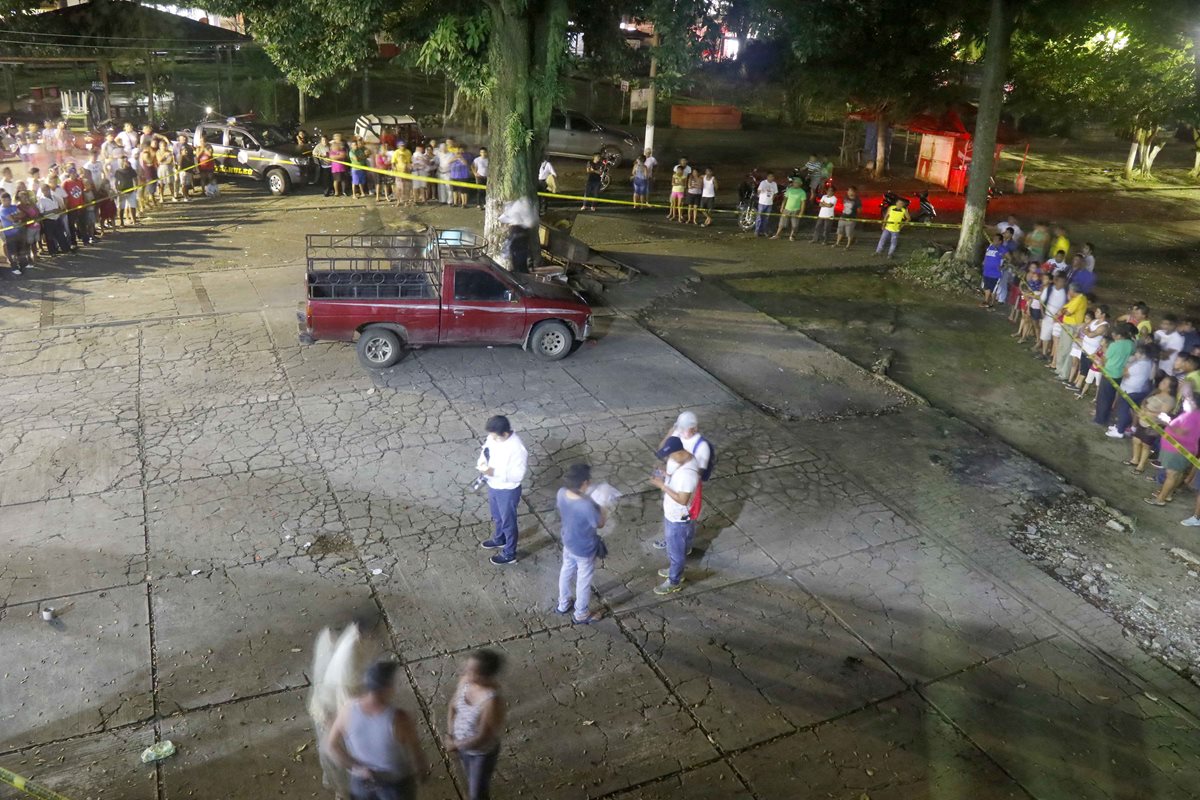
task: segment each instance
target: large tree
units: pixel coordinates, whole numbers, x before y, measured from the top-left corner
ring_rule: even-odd
[[[375,34],[384,33],[400,44],[418,48],[418,63],[453,80],[457,86],[481,99],[488,113],[488,137],[492,158],[484,230],[496,254],[507,232],[499,220],[501,210],[511,202],[535,196],[537,163],[546,140],[552,107],[560,99],[562,74],[568,62],[568,23],[574,9],[576,25],[594,23],[591,42],[615,43],[615,24],[620,12],[651,19],[672,34],[661,48],[660,71],[667,76],[682,72],[677,63],[700,49],[695,31],[704,30],[706,0],[625,0],[598,8],[581,0],[453,0],[436,4],[431,0],[370,0],[350,5],[308,0],[201,0],[202,5],[214,10],[244,13],[250,34],[260,41],[288,79],[303,90],[316,95],[327,82],[343,80],[364,66],[375,54]]]

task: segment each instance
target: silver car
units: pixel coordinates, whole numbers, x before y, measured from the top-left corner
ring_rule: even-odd
[[[626,131],[601,125],[585,115],[574,111],[556,111],[551,116],[546,151],[548,155],[590,159],[598,151],[611,167],[619,166],[624,160],[633,160],[640,152],[639,143]]]

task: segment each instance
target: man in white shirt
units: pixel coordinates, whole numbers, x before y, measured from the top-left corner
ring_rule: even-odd
[[[1013,240],[1019,244],[1023,238],[1023,231],[1019,225],[1015,216],[1010,215],[1006,220],[999,223],[995,226],[996,232],[1002,235],[1009,229],[1013,229]]]
[[[1039,334],[1040,348],[1040,354],[1043,360],[1050,359],[1052,344],[1061,335],[1061,325],[1056,318],[1068,299],[1067,276],[1064,272],[1053,275],[1053,282],[1042,290],[1040,300],[1043,311]]]
[[[695,521],[691,518],[690,509],[693,494],[700,484],[700,471],[693,456],[685,450],[677,437],[669,437],[668,444],[678,448],[667,457],[665,472],[657,472],[649,481],[663,492],[664,536],[670,566],[657,572],[665,580],[654,589],[656,595],[666,595],[680,591],[684,580],[683,575],[687,552],[690,550],[695,530]]]
[[[647,175],[647,196],[653,189],[655,171],[658,161],[654,156],[651,148],[646,148],[644,151],[643,166],[645,167]]]
[[[482,209],[484,205],[489,166],[489,161],[487,148],[481,147],[478,155],[472,162],[472,173],[474,177],[474,182],[482,188],[475,191],[478,208]]]
[[[1184,343],[1184,335],[1178,329],[1178,319],[1174,316],[1169,314],[1162,317],[1159,324],[1159,328],[1154,335],[1154,341],[1161,349],[1160,356],[1157,369],[1167,376],[1173,376],[1175,372],[1175,363],[1178,356],[1182,354]]]
[[[702,501],[701,497],[704,482],[710,476],[713,455],[712,446],[699,431],[697,415],[691,411],[684,411],[679,414],[674,424],[664,437],[656,453],[658,459],[665,460],[678,448],[675,442],[693,456],[696,467],[700,474],[700,482],[691,501],[692,521],[698,521]],[[652,546],[657,549],[666,549],[665,538],[654,541]]]
[[[5,166],[0,172],[0,193],[7,194],[11,197],[15,197],[17,181],[14,180],[13,174],[11,168]]]
[[[1095,262],[1094,245],[1090,242],[1085,242],[1080,253],[1084,262],[1084,268],[1094,272],[1095,268]]]
[[[132,123],[126,122],[121,132],[116,135],[115,139],[121,146],[127,154],[133,154],[137,149],[139,142],[139,136],[135,131]]]
[[[837,199],[833,185],[828,185],[824,194],[820,199],[818,206],[818,218],[815,224],[811,243],[827,244],[833,228]]]
[[[775,181],[773,173],[768,173],[765,179],[760,182],[756,190],[758,197],[758,214],[755,225],[756,236],[766,236],[769,223],[769,216],[772,210],[775,196],[778,192],[778,186]]]
[[[442,182],[437,184],[438,190],[438,198],[441,203],[448,205],[452,205],[452,188],[449,184],[450,165],[455,157],[454,150],[456,146],[455,140],[447,139],[435,149],[434,155],[437,166],[437,176]]]
[[[494,526],[494,535],[480,544],[485,549],[497,549],[502,551],[489,559],[496,565],[515,564],[518,538],[517,512],[521,494],[521,484],[527,471],[528,455],[522,440],[513,432],[508,417],[497,415],[490,418],[484,427],[488,435],[483,445],[476,467],[488,483],[488,503]]]
[[[70,241],[67,234],[66,219],[62,216],[65,209],[65,192],[49,183],[42,186],[37,198],[37,206],[42,216],[41,224],[50,254],[54,255],[70,251]],[[58,197],[58,193],[62,193],[62,197]]]
[[[1053,258],[1047,261],[1044,266],[1045,270],[1055,276],[1062,274],[1067,275],[1070,271],[1070,266],[1066,259],[1067,254],[1064,250],[1060,250],[1055,253]]]

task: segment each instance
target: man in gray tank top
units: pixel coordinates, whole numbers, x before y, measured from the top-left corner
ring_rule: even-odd
[[[414,722],[406,712],[394,705],[394,679],[399,663],[379,660],[367,669],[363,679],[364,693],[344,706],[330,728],[325,745],[334,759],[351,773],[351,800],[415,800],[417,782],[428,777],[430,768],[419,742]]]

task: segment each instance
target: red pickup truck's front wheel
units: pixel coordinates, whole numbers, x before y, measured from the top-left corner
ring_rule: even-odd
[[[546,360],[560,360],[569,354],[574,343],[574,339],[570,330],[565,324],[555,321],[547,321],[539,324],[533,329],[531,336],[530,347],[537,356]]]
[[[374,369],[384,369],[392,366],[399,362],[405,353],[402,341],[395,332],[381,327],[369,327],[362,332],[357,344],[357,351],[360,362],[366,367]]]

